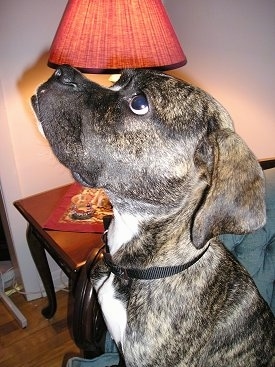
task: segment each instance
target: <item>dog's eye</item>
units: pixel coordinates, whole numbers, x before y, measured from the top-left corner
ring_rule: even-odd
[[[147,99],[144,94],[138,94],[140,95],[136,95],[130,100],[129,105],[130,108],[132,112],[138,115],[143,115],[147,113],[149,109]]]

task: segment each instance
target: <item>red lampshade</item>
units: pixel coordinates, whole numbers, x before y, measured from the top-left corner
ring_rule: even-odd
[[[157,68],[163,70],[175,69],[182,66],[186,63],[186,59],[161,0],[69,0],[58,28],[51,47],[48,65],[54,68],[62,64],[69,64],[86,73],[113,73],[125,68]]]

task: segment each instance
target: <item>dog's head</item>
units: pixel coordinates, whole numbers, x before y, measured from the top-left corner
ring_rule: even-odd
[[[79,72],[68,66],[61,66],[46,83],[39,87],[36,95],[32,97],[32,105],[55,154],[61,162],[71,170],[75,179],[84,185],[105,188],[114,205],[128,211],[161,215],[170,211],[182,211],[185,220],[190,221],[192,241],[199,248],[212,237],[222,233],[244,233],[258,228],[264,223],[265,213],[263,186],[263,174],[253,154],[246,145],[234,132],[232,122],[228,114],[220,104],[205,92],[180,80],[159,72],[146,70],[125,70],[116,84],[110,88],[104,88],[88,80]]]

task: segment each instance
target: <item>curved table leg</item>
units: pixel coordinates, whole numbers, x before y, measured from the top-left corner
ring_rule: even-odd
[[[48,319],[52,317],[55,313],[57,308],[55,291],[53,282],[45,250],[43,246],[37,237],[35,231],[31,225],[29,225],[27,231],[27,236],[26,234],[28,244],[31,254],[40,276],[45,289],[46,294],[48,299],[48,304],[42,311],[43,316]]]

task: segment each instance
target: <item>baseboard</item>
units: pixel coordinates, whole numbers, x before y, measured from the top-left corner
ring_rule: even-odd
[[[62,270],[58,269],[55,270],[51,272],[51,273],[55,290],[56,291],[63,289],[68,288],[69,283],[68,278]],[[42,281],[40,281],[40,285],[42,296],[45,297],[46,295]]]
[[[66,288],[68,288],[68,284],[69,284],[68,278],[62,270],[58,269],[54,271],[53,270],[52,275],[53,281],[55,289],[58,290]]]

